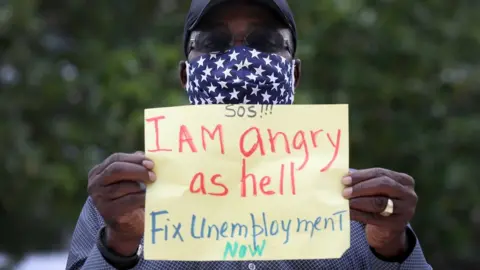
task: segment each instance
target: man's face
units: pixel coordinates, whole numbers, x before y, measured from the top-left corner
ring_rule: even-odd
[[[246,45],[263,52],[278,54],[288,59],[292,59],[293,47],[293,41],[291,32],[279,18],[275,17],[274,13],[267,7],[258,4],[251,1],[243,0],[245,1],[228,1],[218,5],[210,10],[191,34],[187,49],[189,61],[199,56],[207,53],[229,49],[234,46]],[[186,65],[183,60],[180,64],[180,76],[183,88],[187,81],[186,69]],[[295,73],[295,87],[297,86],[300,78],[300,61],[296,58]]]

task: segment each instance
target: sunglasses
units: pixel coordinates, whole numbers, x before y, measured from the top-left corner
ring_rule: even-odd
[[[256,27],[243,37],[243,45],[261,52],[270,53],[280,53],[286,51],[293,55],[289,40],[279,30],[265,27]],[[192,32],[189,45],[188,52],[195,50],[204,53],[223,52],[235,46],[235,37],[229,30],[221,28],[206,30],[200,30]]]

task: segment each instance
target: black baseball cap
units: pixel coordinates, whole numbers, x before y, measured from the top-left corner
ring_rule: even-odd
[[[184,52],[187,57],[187,47],[189,40],[191,32],[197,25],[207,12],[213,7],[221,3],[228,1],[236,1],[234,0],[192,0],[189,12],[185,21],[184,32]],[[286,0],[253,0],[256,2],[263,4],[272,9],[275,14],[284,21],[292,33],[294,46],[293,51],[296,52],[297,35],[296,26],[293,14]]]

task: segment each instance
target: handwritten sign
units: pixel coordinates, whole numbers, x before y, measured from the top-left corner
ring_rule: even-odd
[[[350,247],[350,226],[348,201],[341,196],[342,186],[341,179],[349,170],[348,105],[206,105],[145,109],[145,153],[156,163],[154,171],[159,179],[147,187],[145,212],[144,257],[149,260],[206,261],[233,260],[279,260],[339,258]]]

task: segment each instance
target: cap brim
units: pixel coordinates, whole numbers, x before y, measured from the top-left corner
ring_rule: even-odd
[[[188,30],[191,31],[197,26],[205,15],[214,7],[224,2],[225,2],[230,0],[211,0],[203,9],[200,14],[195,21]],[[276,2],[277,1],[271,0],[254,0],[257,2],[265,5],[271,8],[275,11],[276,15],[280,16],[280,17],[287,26],[289,26],[289,22],[285,15],[280,8]]]

